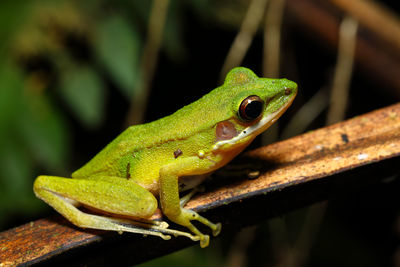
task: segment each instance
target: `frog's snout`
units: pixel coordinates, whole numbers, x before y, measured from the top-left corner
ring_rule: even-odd
[[[295,83],[291,83],[284,86],[283,91],[283,95],[287,97],[293,96],[294,98],[297,94],[297,89],[298,91],[297,84]]]

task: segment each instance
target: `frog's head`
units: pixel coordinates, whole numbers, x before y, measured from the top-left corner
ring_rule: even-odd
[[[250,69],[239,67],[230,71],[226,78],[223,86],[226,97],[220,99],[229,99],[229,101],[223,105],[228,109],[229,119],[219,122],[216,126],[216,142],[212,150],[228,149],[246,145],[258,135],[264,131],[278,119],[292,103],[297,93],[297,84],[286,79],[280,79],[258,78]]]

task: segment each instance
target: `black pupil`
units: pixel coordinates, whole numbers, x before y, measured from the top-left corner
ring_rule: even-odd
[[[245,110],[245,116],[249,119],[255,119],[261,114],[263,106],[263,104],[262,102],[257,100],[253,100],[246,105]]]

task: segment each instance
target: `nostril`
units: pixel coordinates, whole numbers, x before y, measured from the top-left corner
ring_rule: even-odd
[[[284,90],[285,95],[290,95],[292,91],[292,89],[290,88],[285,88],[285,92]]]

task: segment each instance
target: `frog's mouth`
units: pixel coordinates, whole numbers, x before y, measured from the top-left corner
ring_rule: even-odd
[[[225,145],[234,145],[240,143],[241,140],[251,137],[255,137],[267,129],[275,122],[276,122],[292,103],[296,95],[294,93],[286,103],[275,111],[259,120],[258,122],[247,127],[241,131],[234,137],[230,139],[226,140],[222,140],[215,143],[213,147],[213,151],[217,150],[221,147]],[[253,140],[251,138],[249,141]]]

